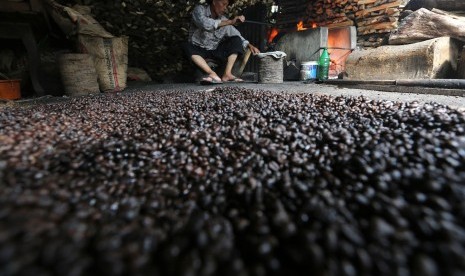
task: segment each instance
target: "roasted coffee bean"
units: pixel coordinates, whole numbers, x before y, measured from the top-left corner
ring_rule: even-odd
[[[465,273],[465,112],[434,103],[379,101],[363,98],[335,97],[315,94],[277,93],[233,87],[223,87],[208,91],[144,91],[72,98],[54,103],[0,108],[0,265],[5,275],[336,275],[460,275]]]

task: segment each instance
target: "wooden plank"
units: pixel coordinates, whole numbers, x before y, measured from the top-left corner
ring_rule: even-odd
[[[438,14],[425,9],[419,9],[405,18],[403,20],[397,31],[390,36],[389,43],[392,44],[405,44],[412,43],[438,37],[445,36],[451,37],[465,42],[465,21],[456,19],[449,16]],[[431,22],[434,22],[434,28],[431,28]]]
[[[352,21],[345,21],[347,22],[333,23],[327,25],[325,26],[329,28],[328,29],[338,28],[343,27],[353,26],[354,25]]]
[[[392,18],[398,20],[400,15],[400,11],[396,10],[392,12],[392,13],[388,11],[384,11],[380,14],[374,14],[371,16],[364,17],[360,17],[356,18],[356,23],[357,21],[358,25],[363,24],[366,22],[370,22],[378,18],[384,18],[382,17]]]
[[[356,50],[349,55],[346,61],[346,71],[348,79],[359,80],[381,80],[404,79],[429,79],[436,78],[438,79],[450,77],[451,73],[455,72],[457,66],[458,44],[455,40],[447,37],[443,37],[418,43],[403,45],[396,45],[382,46],[375,49]]]
[[[386,34],[391,32],[393,30],[391,29],[378,29],[380,30],[372,29],[368,29],[370,30],[362,31],[364,32],[360,31],[358,33],[359,35],[363,35],[378,34]]]
[[[392,15],[400,14],[400,12],[399,8],[395,7],[397,8],[391,8],[375,11],[371,12],[361,16],[357,16],[357,21],[372,17],[383,15],[383,14]]]
[[[374,3],[378,1],[379,0],[360,0],[356,3],[358,3],[358,5],[374,4]]]
[[[389,3],[374,7],[369,9],[366,9],[356,12],[357,17],[358,16],[363,16],[367,14],[369,14],[373,12],[382,10],[390,8],[397,7],[402,3],[400,2],[402,1],[398,0],[391,3]]]
[[[394,0],[379,0],[371,4],[359,5],[360,10],[363,10],[372,8],[383,5],[383,4],[387,4],[396,1]]]
[[[359,22],[358,21],[358,25],[359,27],[366,26],[379,23],[388,22],[396,22],[398,21],[398,17],[391,16],[385,15],[380,15],[382,16],[378,16],[370,18],[366,18],[366,19]]]
[[[370,30],[376,31],[374,30],[391,30],[397,27],[398,26],[398,22],[397,21],[395,22],[387,22],[369,25],[368,26],[360,27],[358,29],[359,33],[363,33]]]
[[[240,65],[239,69],[237,73],[238,76],[241,76],[247,63],[249,59],[251,54],[251,50],[248,48],[247,47],[246,53],[245,53]]]

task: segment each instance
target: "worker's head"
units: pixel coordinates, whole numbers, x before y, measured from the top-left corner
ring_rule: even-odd
[[[212,13],[216,16],[222,16],[226,11],[229,4],[232,3],[233,0],[210,0],[208,1],[212,9]]]

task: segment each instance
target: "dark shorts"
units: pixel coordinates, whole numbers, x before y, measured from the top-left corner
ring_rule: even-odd
[[[244,53],[244,51],[241,38],[237,36],[233,36],[228,38],[221,42],[215,50],[207,50],[198,46],[188,43],[185,44],[184,50],[186,54],[189,58],[193,55],[197,55],[201,56],[205,59],[213,59],[221,61],[225,61],[232,54],[236,54],[240,55]]]

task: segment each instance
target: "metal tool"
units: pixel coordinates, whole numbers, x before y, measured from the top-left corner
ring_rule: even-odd
[[[274,24],[263,22],[249,20],[245,20],[243,23],[257,24],[262,25],[272,25]]]

